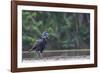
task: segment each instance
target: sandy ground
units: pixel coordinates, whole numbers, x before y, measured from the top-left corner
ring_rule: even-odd
[[[31,61],[42,61],[55,60],[55,61],[62,60],[75,60],[82,59],[80,60],[84,59],[82,60],[90,59],[90,55],[89,57],[90,53],[89,55],[89,50],[65,50],[61,51],[45,51],[42,55],[42,57],[38,56],[35,51],[31,52],[27,52],[23,53],[23,57],[22,61],[24,62]]]
[[[73,60],[84,59],[82,60],[87,59],[91,58],[88,56],[52,56],[54,57],[50,57],[38,58],[27,58],[23,59],[23,62],[34,61],[43,61],[54,60],[58,60],[56,61],[61,60]]]

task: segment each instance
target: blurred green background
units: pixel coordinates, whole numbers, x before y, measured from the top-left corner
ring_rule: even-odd
[[[90,47],[90,14],[88,13],[79,13],[63,12],[55,12],[39,11],[35,11],[23,10],[22,13],[22,45],[23,51],[29,50],[36,41],[36,40],[40,38],[41,34],[45,31],[47,31],[49,33],[49,37],[47,46],[46,50],[57,50],[74,49],[89,49]]]

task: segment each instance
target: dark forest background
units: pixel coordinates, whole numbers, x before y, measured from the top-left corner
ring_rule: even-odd
[[[89,49],[90,47],[90,14],[88,13],[79,13],[63,12],[55,12],[39,11],[33,11],[23,10],[22,13],[22,47],[24,51],[27,50],[29,50],[36,41],[36,40],[40,38],[41,34],[45,31],[47,31],[49,33],[49,37],[47,46],[46,50],[57,50],[74,49]]]

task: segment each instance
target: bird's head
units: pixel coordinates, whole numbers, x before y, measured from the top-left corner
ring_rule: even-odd
[[[41,36],[41,38],[45,39],[49,39],[48,38],[49,35],[47,31],[44,31]]]

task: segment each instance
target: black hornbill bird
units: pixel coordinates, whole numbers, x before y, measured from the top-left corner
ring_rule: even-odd
[[[43,57],[42,54],[47,44],[48,36],[48,32],[44,31],[39,39],[38,40],[37,39],[35,43],[29,51],[35,50],[38,57],[42,58]]]

